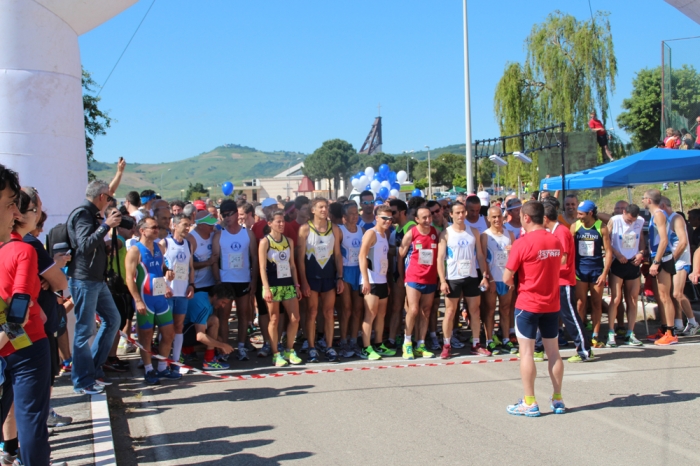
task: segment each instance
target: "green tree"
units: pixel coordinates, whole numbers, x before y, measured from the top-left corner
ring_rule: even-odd
[[[398,173],[400,170],[406,171],[410,178],[412,179],[411,174],[414,170],[417,165],[420,162],[410,155],[400,155],[395,157],[395,161],[392,163],[390,165],[391,170]],[[408,170],[406,169],[408,165]]]
[[[196,183],[191,183],[190,182],[185,194],[185,199],[192,201],[199,199],[203,197],[209,197],[209,190],[205,188],[201,182]]]
[[[633,83],[633,89],[630,97],[623,100],[622,107],[626,110],[618,115],[617,122],[620,127],[631,135],[631,140],[635,149],[639,151],[654,147],[661,134],[661,67],[643,69],[636,73]],[[671,74],[671,80],[673,107],[680,114],[691,119],[700,114],[700,75],[692,66],[684,65],[680,68],[673,70]]]
[[[614,92],[617,63],[614,52],[611,29],[607,13],[597,12],[593,18],[581,21],[570,15],[555,11],[541,24],[536,24],[525,41],[527,57],[524,63],[507,63],[504,73],[496,88],[494,99],[494,109],[502,136],[565,122],[567,131],[586,131],[590,111],[596,109],[605,124],[608,105],[608,92]],[[536,166],[525,169],[522,163],[508,157],[508,166],[501,169],[507,185],[516,186],[518,175],[525,181],[532,181],[537,177]],[[506,147],[508,151],[523,150],[519,138],[509,140]]]
[[[446,186],[448,189],[452,187],[455,174],[459,174],[466,173],[466,161],[465,156],[449,153],[443,153],[430,161],[432,176],[431,180],[433,186]],[[416,165],[413,171],[414,178],[419,179],[426,179],[427,184],[428,160],[423,160]]]
[[[98,104],[102,98],[92,95],[97,84],[91,77],[90,73],[82,68],[83,105],[84,109],[85,139],[86,143],[86,154],[88,164],[94,161],[94,138],[99,135],[106,135],[106,129],[111,127],[112,120],[106,112],[99,109]],[[95,175],[88,169],[88,179],[91,181],[95,179]]]
[[[359,161],[351,172],[355,173],[359,171],[364,171],[366,167],[372,167],[376,172],[381,164],[386,164],[390,166],[395,163],[395,156],[381,152],[370,155],[364,154],[358,154]]]
[[[478,168],[478,180],[479,184],[485,187],[491,186],[493,178],[492,175],[496,173],[497,169],[494,163],[490,159],[486,158],[479,159]]]
[[[313,180],[318,179],[324,179],[328,180],[330,192],[331,181],[333,181],[333,190],[337,195],[337,189],[341,178],[347,179],[352,172],[352,168],[357,166],[359,159],[357,152],[349,142],[339,139],[334,139],[323,142],[322,146],[315,151],[304,160],[304,165],[303,172]]]

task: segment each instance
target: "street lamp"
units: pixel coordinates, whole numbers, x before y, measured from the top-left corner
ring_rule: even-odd
[[[168,169],[164,172],[162,172],[161,176],[160,189],[160,193],[162,197],[163,195],[163,178],[164,174],[172,170],[170,169]]]
[[[414,160],[414,157],[411,156],[407,156],[407,161],[406,159],[407,166],[407,170],[406,170],[408,178],[406,179],[410,178],[410,173],[409,162],[410,160]],[[404,154],[413,154],[414,152],[413,148],[412,150],[408,151],[404,151]]]
[[[427,146],[423,146],[428,150],[428,199],[432,199],[432,194],[431,173],[431,162],[430,151],[430,147],[426,145]]]
[[[181,197],[180,199],[184,201],[184,191],[186,190],[182,189],[180,190],[181,192]]]

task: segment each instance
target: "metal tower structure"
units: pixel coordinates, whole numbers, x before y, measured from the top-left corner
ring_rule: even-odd
[[[375,120],[369,133],[359,152],[360,154],[364,154],[371,155],[378,152],[382,152],[382,135],[381,116],[377,116]]]

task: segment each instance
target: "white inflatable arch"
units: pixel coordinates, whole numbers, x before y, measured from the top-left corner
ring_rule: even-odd
[[[138,0],[0,0],[0,163],[18,172],[22,185],[35,186],[39,191],[49,217],[46,228],[65,221],[67,214],[84,199],[87,177],[87,171],[82,100],[81,65],[78,36],[89,31],[133,5]]]

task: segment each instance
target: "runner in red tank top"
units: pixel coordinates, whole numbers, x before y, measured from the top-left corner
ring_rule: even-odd
[[[424,341],[428,326],[430,314],[437,285],[437,255],[438,235],[436,229],[431,226],[431,213],[427,207],[420,207],[416,213],[416,226],[412,227],[404,237],[399,251],[400,257],[405,260],[399,260],[399,274],[404,279],[408,304],[406,319],[406,333],[403,348],[403,359],[414,359],[414,355],[431,358],[436,356],[426,348]],[[412,334],[416,324],[418,328],[418,339],[415,352],[412,345]]]

